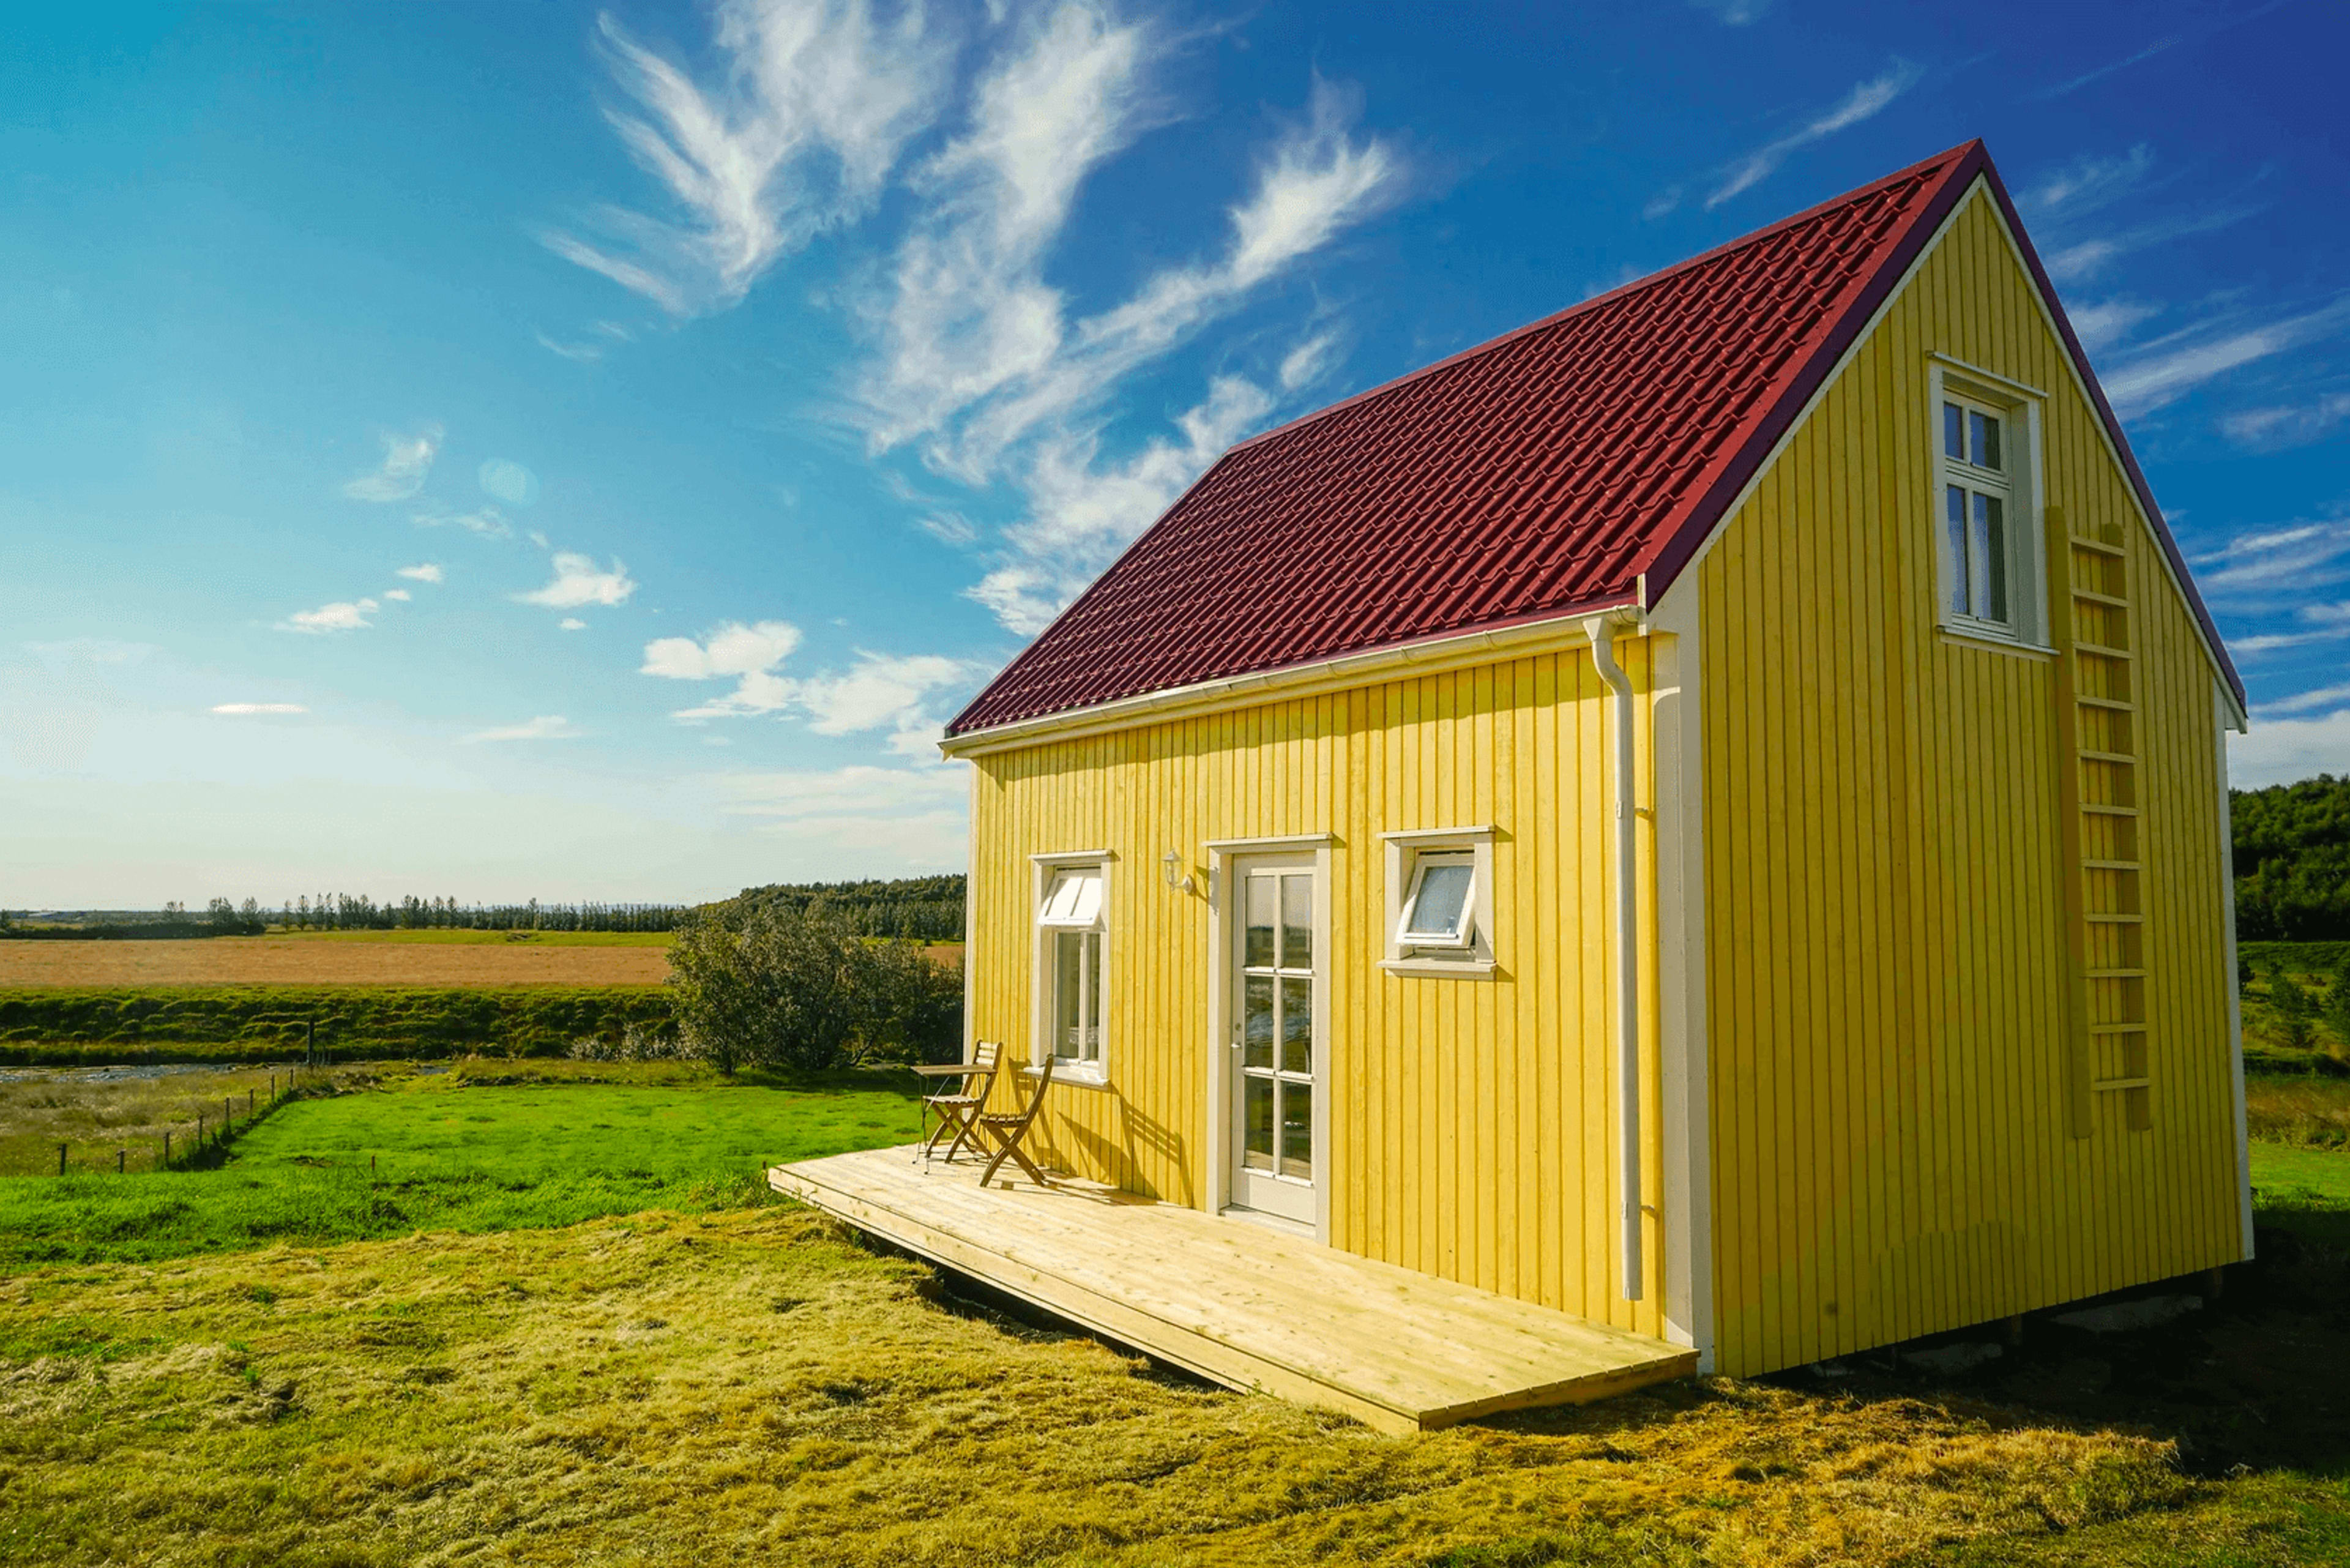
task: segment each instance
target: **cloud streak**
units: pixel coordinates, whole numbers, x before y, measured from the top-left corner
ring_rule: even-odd
[[[1711,212],[1767,179],[1795,151],[1875,117],[1916,82],[1920,73],[1911,62],[1897,57],[1879,77],[1856,84],[1844,100],[1795,130],[1751,151],[1730,167],[1723,181],[1706,199],[1703,206]]]
[[[465,743],[510,742],[578,739],[584,733],[561,714],[535,717],[517,724],[476,732],[463,737]]]
[[[341,487],[348,498],[372,503],[389,503],[411,499],[422,489],[443,434],[439,426],[429,426],[412,435],[387,435],[382,439],[386,453],[378,471],[351,479]]]
[[[598,50],[625,103],[606,116],[634,161],[663,188],[673,214],[662,219],[612,206],[588,215],[581,234],[558,229],[541,235],[548,248],[682,318],[737,304],[768,267],[819,234],[872,211],[908,140],[930,125],[944,104],[953,55],[951,41],[931,33],[922,5],[885,6],[852,0],[795,5],[780,0],[732,0],[715,12],[715,41],[731,67],[722,85],[704,87],[668,57],[634,39],[608,15],[598,23]],[[542,344],[569,358],[592,358],[581,348],[541,337]]]
[[[373,597],[363,597],[356,600],[329,603],[314,609],[296,611],[276,626],[277,630],[313,635],[323,635],[369,628],[374,624],[370,618],[381,607]]]
[[[599,566],[593,556],[571,552],[556,552],[552,560],[554,576],[547,585],[531,592],[514,596],[517,602],[559,609],[573,609],[589,606],[618,607],[632,596],[638,585],[629,576],[624,565],[615,558],[608,568]]]

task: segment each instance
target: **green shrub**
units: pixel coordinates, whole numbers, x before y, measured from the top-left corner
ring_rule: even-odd
[[[910,940],[865,939],[839,920],[771,905],[736,900],[701,908],[681,926],[669,956],[680,1031],[689,1048],[727,1074],[745,1065],[820,1072],[858,1061],[941,1057],[959,1046],[962,1024],[960,981]]]

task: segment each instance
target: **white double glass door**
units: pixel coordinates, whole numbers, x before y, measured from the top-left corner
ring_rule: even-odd
[[[1316,1185],[1321,1166],[1318,1127],[1325,1084],[1320,980],[1324,961],[1315,942],[1315,871],[1311,856],[1243,860],[1237,865],[1234,889],[1238,909],[1231,972],[1229,1191],[1231,1204],[1310,1224],[1316,1220]]]

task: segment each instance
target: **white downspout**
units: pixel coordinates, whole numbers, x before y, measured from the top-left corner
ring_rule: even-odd
[[[1616,617],[1599,616],[1585,622],[1596,671],[1614,694],[1616,712],[1614,789],[1616,847],[1615,946],[1617,968],[1617,1033],[1619,1105],[1620,1257],[1625,1301],[1643,1299],[1642,1172],[1636,889],[1634,697],[1630,680],[1614,656],[1612,642]]]

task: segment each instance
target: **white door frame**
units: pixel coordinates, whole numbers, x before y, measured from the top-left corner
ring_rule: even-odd
[[[1204,1210],[1222,1215],[1231,1207],[1230,1143],[1233,1095],[1230,1032],[1233,1016],[1231,986],[1239,927],[1234,919],[1238,862],[1255,856],[1312,854],[1315,877],[1314,938],[1321,961],[1317,964],[1314,1134],[1315,1150],[1314,1239],[1326,1245],[1329,1241],[1331,1057],[1328,996],[1337,967],[1330,941],[1333,835],[1316,834],[1207,841],[1210,867],[1207,971],[1209,979],[1205,1044],[1205,1141],[1207,1179],[1202,1187]]]

